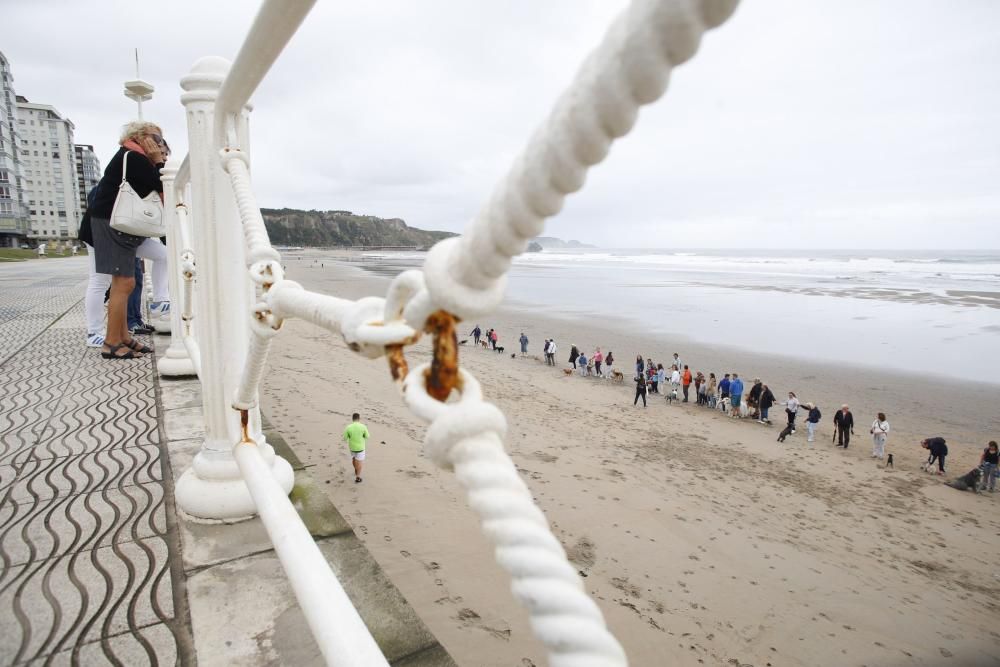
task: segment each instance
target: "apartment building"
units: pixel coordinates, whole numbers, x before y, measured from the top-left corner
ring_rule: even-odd
[[[77,238],[78,226],[82,215],[79,196],[80,189],[77,176],[73,138],[74,124],[49,105],[32,103],[22,96],[17,96],[18,120],[20,131],[20,157],[23,163],[31,229],[28,237],[40,240]]]
[[[11,68],[4,54],[0,51],[0,247],[18,247],[24,244],[30,230],[29,217],[29,209],[24,189],[24,175],[18,148],[21,144],[20,127],[18,123],[18,112]]]
[[[101,177],[100,164],[92,145],[77,144],[74,146],[75,152],[75,161],[79,190],[79,200],[81,215],[88,209],[87,196],[91,189],[97,185]]]

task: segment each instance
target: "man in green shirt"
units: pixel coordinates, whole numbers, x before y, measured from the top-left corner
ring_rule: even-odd
[[[352,423],[345,428],[342,438],[348,443],[356,476],[355,483],[362,482],[361,472],[365,454],[366,440],[370,436],[366,426],[360,422],[360,413],[353,413],[352,418]]]

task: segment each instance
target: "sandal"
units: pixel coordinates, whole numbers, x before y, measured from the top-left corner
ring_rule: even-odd
[[[137,352],[145,354],[152,353],[153,349],[145,345],[134,338],[122,344],[135,352]]]
[[[108,345],[109,349],[107,352],[102,349],[101,354],[102,358],[107,359],[129,360],[142,358],[141,356],[134,353],[125,343],[117,345]],[[117,354],[117,351],[124,348],[128,351],[123,354]]]

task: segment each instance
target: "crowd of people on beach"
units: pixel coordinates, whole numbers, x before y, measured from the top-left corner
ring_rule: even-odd
[[[647,395],[663,395],[667,403],[690,403],[693,395],[695,405],[709,409],[717,409],[731,418],[748,420],[767,426],[771,426],[771,410],[776,405],[784,406],[785,422],[776,442],[783,443],[790,436],[796,434],[799,415],[803,413],[807,443],[814,443],[822,414],[819,406],[812,402],[801,402],[794,391],[788,391],[786,400],[779,401],[770,387],[758,377],[754,377],[748,387],[737,372],[723,373],[720,380],[714,372],[692,371],[675,351],[666,364],[638,354],[631,372],[635,388],[633,405],[647,407]],[[609,349],[606,354],[597,346],[588,354],[584,348],[571,344],[565,374],[624,382],[626,374],[615,366],[614,353]],[[885,412],[876,412],[869,428],[872,444],[871,458],[881,461],[888,467],[893,466],[893,456],[885,451],[891,427]],[[996,441],[990,441],[980,457],[976,490],[995,491],[999,465]],[[855,418],[848,404],[844,404],[834,413],[832,441],[839,448],[848,449],[855,432]],[[937,436],[922,440],[921,445],[929,454],[921,470],[946,475],[945,462],[948,452],[944,437]],[[555,356],[559,349],[554,339],[545,338],[541,358],[547,366],[557,366]],[[522,331],[519,338],[521,356],[527,356],[529,339]],[[497,349],[498,334],[491,327],[486,335],[493,350]],[[470,334],[480,346],[482,331],[478,324]]]

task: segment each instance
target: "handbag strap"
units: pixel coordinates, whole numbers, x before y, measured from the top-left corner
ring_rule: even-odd
[[[121,184],[123,184],[126,182],[127,164],[127,156],[133,151],[126,150],[126,154],[123,157],[123,172]]]

